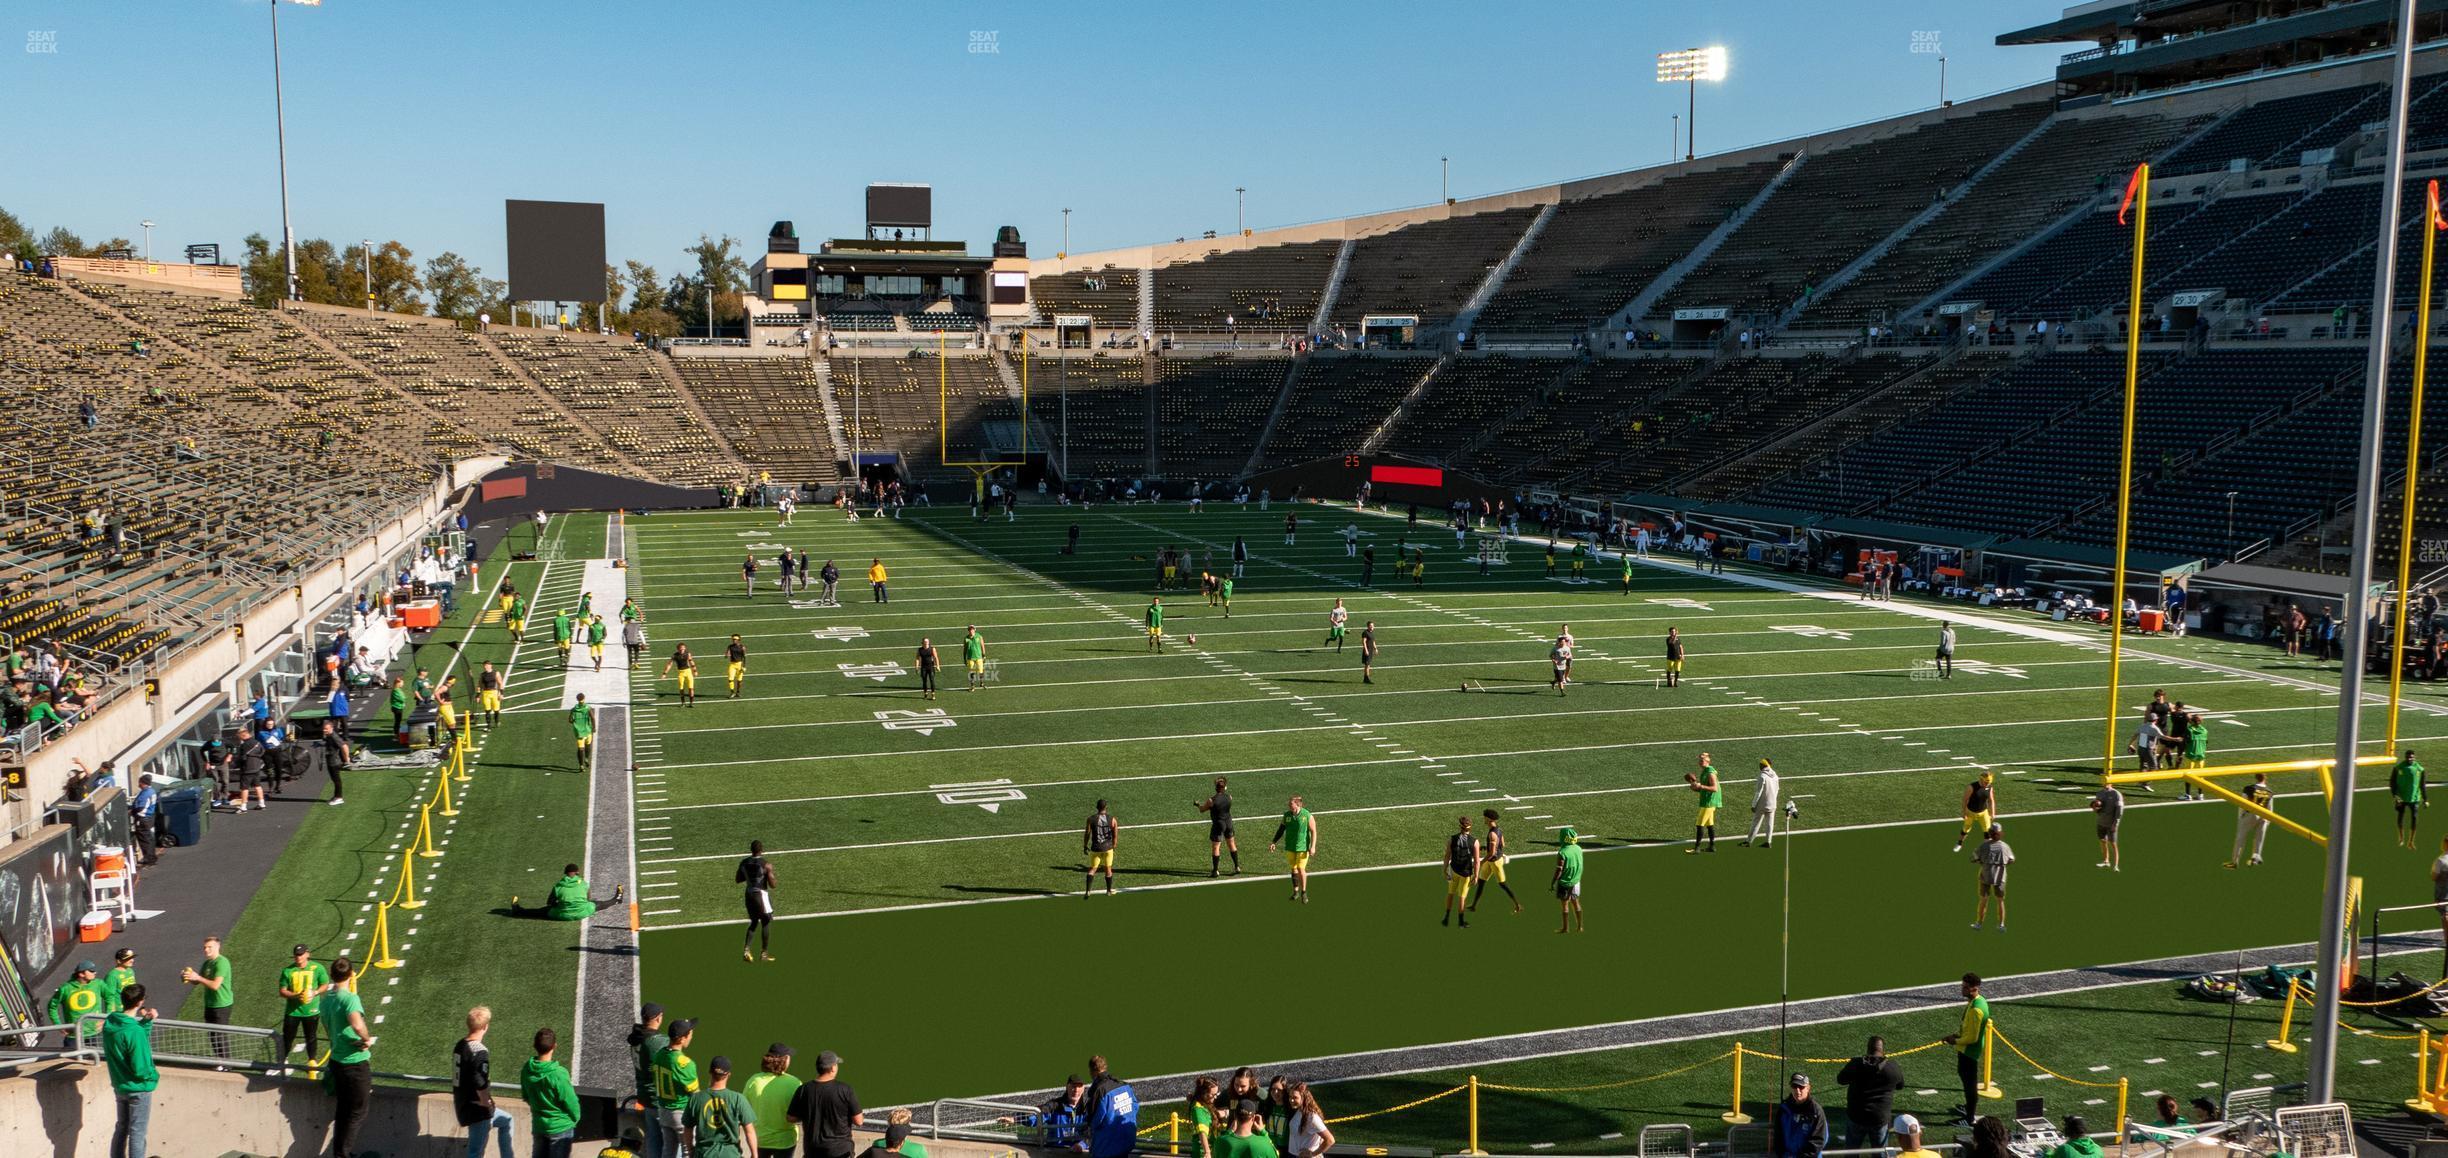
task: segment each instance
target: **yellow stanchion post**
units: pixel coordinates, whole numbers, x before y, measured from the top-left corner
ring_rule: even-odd
[[[2409,1109],[2428,1112],[2432,1109],[2433,1101],[2427,1082],[2430,1066],[2429,1056],[2431,1048],[2431,1038],[2427,1027],[2418,1027],[2417,1078],[2414,1096],[2404,1102]]]
[[[441,806],[440,816],[451,817],[459,815],[454,803],[450,789],[452,777],[446,774],[438,777],[438,789],[436,797]]]
[[[1984,1023],[1984,1032],[1982,1045],[1981,1082],[1978,1092],[1981,1097],[1991,1099],[2003,1098],[2003,1090],[1993,1081],[1993,1069],[1994,1047],[1996,1033],[1994,1023]]]
[[[1746,1050],[1741,1043],[1736,1042],[1733,1054],[1731,1103],[1729,1111],[1721,1116],[1721,1120],[1730,1124],[1746,1124],[1753,1120],[1751,1116],[1743,1112],[1743,1060]]]
[[[1180,1131],[1181,1119],[1178,1112],[1173,1112],[1168,1114],[1167,1128],[1168,1132],[1168,1154],[1180,1155]]]
[[[2434,1047],[2439,1053],[2440,1060],[2432,1086],[2436,1092],[2435,1100],[2448,1105],[2448,1037],[2443,1037],[2434,1043]]]
[[[2116,1122],[2116,1137],[2121,1140],[2126,1137],[2128,1127],[2127,1114],[2129,1094],[2129,1078],[2119,1077],[2117,1085]]]
[[[471,747],[466,729],[462,728],[455,733],[453,746],[457,772],[455,779],[460,782],[466,782],[472,779],[468,771],[470,763],[469,756]]]
[[[368,955],[371,959],[368,963],[370,968],[395,969],[403,963],[392,956],[387,917],[390,904],[386,902],[377,907],[377,915]]]
[[[2319,783],[2321,788],[2325,807],[2329,804],[2334,794],[2333,772],[2334,762],[2324,762],[2317,769]]]
[[[420,809],[417,831],[410,847],[417,857],[434,858],[443,855],[433,841],[430,821],[432,809],[430,802]]]
[[[2269,1050],[2286,1053],[2298,1052],[2298,1047],[2291,1040],[2292,1021],[2301,987],[2296,983],[2290,980],[2277,1037],[2265,1041],[2264,1046]]]
[[[1486,1153],[1479,1145],[1479,1078],[1474,1074],[1467,1078],[1467,1148],[1461,1153],[1472,1156],[1480,1156]]]
[[[389,904],[393,907],[409,910],[421,908],[424,903],[416,898],[414,879],[416,862],[413,856],[402,857],[400,883],[395,888],[394,898]]]

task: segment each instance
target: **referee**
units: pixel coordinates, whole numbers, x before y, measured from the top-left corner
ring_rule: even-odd
[[[1233,876],[1241,872],[1232,809],[1232,801],[1225,777],[1218,777],[1214,783],[1214,792],[1210,798],[1195,805],[1198,810],[1207,814],[1210,822],[1211,864],[1211,878],[1219,877],[1221,860],[1225,851],[1229,849],[1234,865]]]
[[[752,840],[748,856],[738,863],[735,873],[735,882],[745,885],[744,902],[748,921],[743,943],[743,960],[754,961],[758,958],[747,947],[749,941],[758,941],[762,959],[770,963],[774,958],[770,951],[770,930],[773,917],[771,894],[777,882],[775,871],[765,858],[761,840]]]

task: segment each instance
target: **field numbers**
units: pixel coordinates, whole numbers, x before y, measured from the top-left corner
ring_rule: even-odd
[[[937,790],[938,802],[953,806],[977,806],[991,813],[998,813],[1002,804],[1027,800],[1026,795],[1007,778],[986,781],[929,785],[930,789]]]
[[[907,671],[896,661],[876,663],[841,663],[836,666],[847,679],[867,679],[881,683],[888,679],[905,676]]]
[[[815,639],[846,643],[859,639],[867,638],[870,634],[865,629],[853,626],[835,626],[822,629],[811,630],[811,634]]]
[[[1813,625],[1772,625],[1771,630],[1790,633],[1807,638],[1824,638],[1842,641],[1850,641],[1853,637],[1849,632]]]
[[[1686,610],[1714,611],[1708,603],[1681,597],[1652,598],[1645,600],[1650,603]]]
[[[1957,659],[1953,666],[1957,672],[1967,674],[2001,676],[2018,679],[2028,679],[2026,672],[2021,668],[1975,660]]]
[[[898,731],[905,730],[914,731],[930,737],[935,729],[957,727],[957,721],[950,717],[946,709],[934,708],[922,710],[884,710],[873,712],[874,716],[886,730]]]

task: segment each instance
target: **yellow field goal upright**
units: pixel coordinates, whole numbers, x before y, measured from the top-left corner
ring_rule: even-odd
[[[2255,802],[2217,782],[2224,778],[2305,771],[2316,772],[2326,806],[2336,792],[2333,760],[2305,759],[2186,769],[2147,771],[2110,772],[2103,779],[2107,785],[2120,786],[2179,780],[2236,805],[2243,810],[2323,846],[2327,836]],[[2387,765],[2395,762],[2392,755],[2357,756],[2356,767]],[[2351,776],[2346,789],[2352,790]]]
[[[950,459],[948,443],[948,345],[946,335],[938,331],[939,413],[938,433],[940,466],[966,468],[973,473],[973,489],[979,499],[983,500],[986,476],[996,469],[1026,466],[1029,417],[1029,398],[1028,364],[1025,331],[1021,340],[1021,403],[1018,416],[1020,457],[1018,461],[965,461]]]

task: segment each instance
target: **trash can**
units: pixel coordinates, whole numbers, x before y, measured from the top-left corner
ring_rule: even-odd
[[[163,843],[184,847],[196,846],[203,840],[211,786],[209,781],[185,781],[176,787],[160,792],[158,798],[158,835]]]

